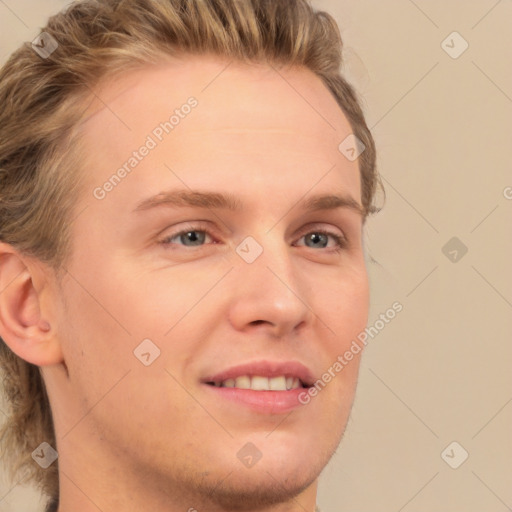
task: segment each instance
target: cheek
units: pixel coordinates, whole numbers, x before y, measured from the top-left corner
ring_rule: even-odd
[[[106,394],[111,387],[128,372],[143,366],[134,354],[134,350],[145,338],[158,339],[159,334],[155,325],[151,297],[148,290],[138,287],[128,278],[119,274],[114,267],[105,265],[105,269],[90,268],[88,272],[79,273],[76,269],[71,269],[70,274],[77,277],[69,277],[62,290],[62,307],[57,330],[63,349],[65,362],[69,370],[70,382],[76,396],[83,397],[83,409],[87,410]]]
[[[369,284],[366,269],[362,267],[357,269],[352,268],[342,272],[338,279],[332,279],[321,299],[321,304],[318,308],[319,313],[324,312],[325,316],[325,323],[332,329],[337,345],[348,343],[362,331],[366,326],[369,308]]]
[[[363,332],[367,324],[369,307],[369,288],[366,270],[362,268],[358,270],[352,269],[335,281],[336,285],[330,285],[327,291],[322,297],[322,302],[318,307],[319,315],[325,324],[328,334],[323,340],[327,360],[324,361],[324,380],[329,382],[328,386],[331,390],[328,400],[332,401],[332,410],[342,410],[346,413],[346,406],[351,404],[355,390],[361,357],[364,347],[357,339],[358,335]]]

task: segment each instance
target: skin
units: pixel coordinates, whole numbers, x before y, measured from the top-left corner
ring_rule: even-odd
[[[354,209],[342,208],[326,211],[304,211],[296,203],[315,194],[344,194],[360,203],[361,193],[358,163],[347,160],[337,147],[352,130],[344,114],[318,76],[303,68],[275,69],[267,65],[244,65],[210,56],[194,56],[126,74],[100,86],[81,126],[84,145],[84,188],[72,227],[72,250],[64,279],[59,284],[48,267],[5,244],[0,244],[0,334],[18,355],[42,368],[55,420],[60,476],[60,512],[159,510],[163,512],[240,510],[264,512],[314,511],[318,476],[340,442],[354,398],[360,353],[308,404],[285,414],[263,414],[215,397],[200,381],[207,375],[243,363],[262,359],[300,361],[319,379],[366,326],[368,311],[368,283],[362,240],[363,217]],[[93,197],[93,190],[104,183],[146,139],[149,133],[192,95],[199,105],[102,200]],[[171,206],[132,212],[140,200],[176,188],[229,193],[245,205],[243,211]],[[146,367],[134,355],[133,350],[147,337],[161,349],[160,357]],[[249,235],[264,249],[253,263],[246,263],[234,250]],[[237,457],[237,451],[250,441],[263,453],[260,461],[248,470]],[[190,231],[198,222],[209,231],[203,245],[187,246],[179,231]],[[321,229],[347,238],[339,252],[331,235],[313,244],[305,236]]]

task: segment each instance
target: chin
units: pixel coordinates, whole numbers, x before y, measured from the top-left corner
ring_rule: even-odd
[[[293,500],[315,483],[335,451],[337,444],[333,442],[328,446],[312,446],[307,443],[291,450],[284,447],[285,442],[263,448],[261,441],[263,456],[250,467],[246,467],[241,461],[230,459],[219,466],[212,464],[207,474],[191,476],[188,483],[204,500],[206,510],[221,510],[246,511],[268,507]],[[222,460],[222,454],[218,454],[217,462]],[[306,450],[303,446],[310,446]]]
[[[250,470],[244,467],[236,468],[216,485],[196,488],[199,492],[210,504],[222,509],[238,511],[252,510],[271,506],[290,501],[298,496],[315,482],[324,466],[301,468],[296,466],[287,468],[288,472],[278,471],[274,472],[264,466],[258,467],[261,461]]]

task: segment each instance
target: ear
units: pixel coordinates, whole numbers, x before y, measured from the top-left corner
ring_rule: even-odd
[[[7,243],[0,242],[0,336],[13,352],[21,358],[28,362],[38,366],[54,365],[63,361],[63,356],[60,345],[53,329],[41,309],[41,298],[48,284],[49,274],[45,272],[43,267],[33,260],[23,256],[15,249]]]

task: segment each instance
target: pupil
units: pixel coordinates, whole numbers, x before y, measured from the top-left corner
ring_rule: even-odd
[[[325,243],[322,243],[323,240],[324,242],[323,238],[325,238],[325,235],[318,233],[312,233],[309,238],[312,243],[318,245],[320,242],[320,246],[325,247]]]
[[[195,231],[190,231],[192,232],[187,232],[185,235],[186,242],[190,242],[194,245],[198,245],[204,242],[204,234],[202,234],[198,235],[199,232]]]

